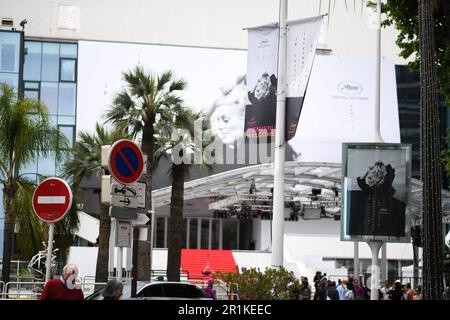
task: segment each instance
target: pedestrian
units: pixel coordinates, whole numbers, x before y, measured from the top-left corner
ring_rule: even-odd
[[[123,293],[123,284],[119,281],[115,279],[109,280],[102,292],[102,294],[104,298],[104,300],[118,300],[122,297]]]
[[[325,281],[321,281],[318,288],[316,291],[314,296],[314,300],[319,300],[323,301],[327,300],[327,294],[326,283]]]
[[[362,286],[360,285],[359,280],[355,279],[354,282],[354,289],[355,299],[358,300],[365,300],[364,290]]]
[[[389,291],[389,295],[391,300],[404,300],[404,297],[402,287],[400,280],[396,280],[394,284],[394,287]]]
[[[336,289],[337,289],[339,295],[339,299],[341,300],[345,300],[345,294],[347,290],[347,281],[343,281],[343,282],[339,280],[340,282]]]
[[[422,294],[422,288],[419,284],[416,289],[415,295],[413,299],[414,300],[421,300],[423,299]]]
[[[306,277],[302,277],[302,282],[299,291],[299,300],[311,300],[311,287],[308,282],[308,278]]]
[[[409,283],[408,282],[405,286],[405,300],[414,300],[415,293],[413,289],[411,288],[411,284]]]
[[[75,283],[76,278],[78,274],[78,267],[74,264],[67,264],[63,269],[63,275],[58,278],[49,280],[45,285],[40,298],[42,300],[83,300],[84,296],[82,291],[79,285]]]
[[[206,297],[216,300],[216,291],[217,290],[213,289],[214,281],[211,279],[209,279],[207,283],[207,287],[203,289],[204,293],[208,296]]]
[[[389,293],[389,292],[391,288],[390,283],[389,281],[385,281],[384,285],[380,290],[381,295],[379,296],[380,300],[390,300]]]
[[[347,290],[345,294],[344,300],[355,300],[355,297],[353,283],[349,280],[347,284]]]
[[[321,271],[317,271],[316,274],[313,279],[314,286],[317,291],[319,284],[322,277]]]
[[[339,292],[337,291],[336,287],[336,283],[333,281],[332,281],[329,286],[327,290],[327,295],[330,299],[331,300],[340,300]]]

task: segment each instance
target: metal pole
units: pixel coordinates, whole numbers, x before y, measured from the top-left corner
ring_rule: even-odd
[[[371,278],[370,276],[371,282],[371,300],[378,300],[379,298],[379,289],[380,269],[378,255],[379,255],[379,251],[384,242],[381,241],[371,241],[367,242],[371,250],[372,255],[371,272]]]
[[[111,218],[110,234],[109,253],[109,276],[113,276],[114,272],[114,260],[115,248],[116,228],[116,220],[115,218]]]
[[[355,241],[354,244],[354,279],[359,279],[360,270],[359,269],[359,242]]]
[[[287,35],[287,0],[280,0],[279,25],[280,30],[279,35],[278,70],[276,117],[275,152],[274,177],[273,210],[272,239],[272,244],[271,263],[272,267],[277,268],[283,265],[283,248],[284,226],[284,177],[285,155],[284,139],[285,131],[285,106],[286,92],[285,87],[286,81],[285,77],[286,69]]]
[[[123,256],[123,247],[118,247],[117,262],[117,271],[118,273],[117,280],[122,281],[122,268],[123,262],[122,264]]]
[[[46,282],[50,279],[51,267],[52,257],[53,245],[54,227],[54,223],[49,223],[49,230],[48,247],[46,265],[46,273],[45,282]]]
[[[381,279],[382,281],[386,281],[388,278],[388,273],[387,254],[387,245],[388,244],[384,243],[381,249],[382,251],[381,257],[382,255],[381,262]]]
[[[374,142],[378,142],[383,143],[384,141],[381,135],[380,130],[380,91],[381,57],[381,0],[377,0],[377,15],[376,38],[376,67],[375,96],[374,121]]]

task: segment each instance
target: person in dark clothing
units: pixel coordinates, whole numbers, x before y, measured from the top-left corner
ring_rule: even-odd
[[[319,283],[322,278],[322,276],[321,271],[317,271],[316,274],[313,279],[315,289],[317,290],[319,285]]]
[[[327,300],[327,295],[326,282],[321,282],[318,289],[317,290],[314,297],[314,300]]]
[[[337,292],[336,285],[336,284],[333,280],[328,288],[327,293],[327,294],[331,301],[332,300],[340,300],[338,290]]]
[[[122,297],[123,293],[123,284],[119,281],[115,279],[113,279],[109,281],[108,282],[103,290],[102,294],[104,298],[104,300],[118,300]]]
[[[390,300],[404,300],[404,293],[400,281],[396,281],[394,285],[394,288],[389,291]]]
[[[247,107],[246,118],[246,128],[271,127],[275,126],[276,110],[276,100],[277,80],[275,74],[269,75],[268,73],[264,73],[258,81],[253,90],[248,92],[248,99],[252,106]]]

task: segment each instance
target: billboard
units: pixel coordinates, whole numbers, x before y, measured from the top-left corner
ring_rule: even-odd
[[[379,240],[387,242],[410,242],[410,221],[409,204],[411,172],[411,146],[403,144],[367,143],[343,143],[342,148],[342,199],[341,240],[354,241],[360,241]]]
[[[247,65],[247,52],[243,50],[234,50],[95,41],[79,41],[77,105],[77,131],[94,132],[96,122],[102,123],[104,114],[111,104],[114,96],[123,86],[122,73],[139,64],[156,74],[171,69],[176,76],[186,80],[188,87],[181,93],[186,105],[197,111],[203,110],[211,124],[212,133],[220,139],[226,149],[224,154],[228,159],[228,154],[234,155],[229,163],[226,158],[223,163],[215,165],[213,171],[208,173],[193,173],[188,179],[196,179],[200,174],[207,175],[248,165],[273,161],[273,157],[265,160],[259,156],[260,145],[258,150],[249,149],[244,130],[245,122],[245,106],[249,104],[248,90],[252,85],[246,75]],[[359,141],[368,142],[372,140],[373,126],[372,115],[373,111],[375,80],[373,73],[375,66],[375,61],[368,59],[316,55],[308,83],[308,93],[304,99],[296,135],[286,143],[286,161],[341,163],[341,146],[343,142]],[[400,136],[394,63],[390,61],[382,61],[381,104],[381,133],[385,142],[400,143]],[[171,185],[165,170],[156,170],[155,179],[165,183],[154,183],[158,187]],[[258,155],[258,161],[254,161],[249,155]],[[240,155],[247,154],[241,162]],[[266,147],[272,151],[273,145]]]

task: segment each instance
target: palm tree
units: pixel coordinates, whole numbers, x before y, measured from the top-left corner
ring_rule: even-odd
[[[176,113],[181,107],[182,99],[177,95],[177,91],[185,90],[186,84],[182,79],[175,79],[171,71],[164,72],[158,76],[150,73],[146,73],[141,66],[136,66],[134,69],[123,73],[123,79],[127,85],[115,96],[111,109],[106,114],[106,121],[113,123],[119,128],[122,128],[131,133],[134,139],[142,131],[142,152],[148,156],[146,168],[146,173],[142,176],[141,180],[147,182],[146,197],[146,204],[145,213],[150,212],[152,203],[151,193],[152,189],[152,159],[154,152],[154,124],[161,119],[170,120],[173,113]],[[150,227],[148,234],[150,235]]]
[[[41,157],[54,155],[57,161],[68,151],[68,142],[64,135],[56,128],[50,124],[46,107],[37,100],[17,98],[17,94],[5,83],[1,83],[0,88],[0,181],[3,187],[3,197],[5,221],[4,228],[3,260],[2,279],[5,283],[10,281],[10,266],[12,250],[12,239],[15,223],[15,219],[21,223],[18,227],[28,231],[31,225],[38,231],[38,223],[29,207],[31,191],[30,181],[25,180],[21,171],[29,162]],[[37,235],[36,241],[40,241],[43,235]],[[28,224],[22,223],[30,219]],[[26,214],[27,218],[23,219]]]
[[[161,157],[169,158],[169,152],[172,156],[172,165],[170,170],[172,181],[170,212],[168,231],[169,236],[168,243],[167,272],[167,277],[169,281],[180,281],[181,252],[183,229],[184,182],[190,165],[181,160],[187,154],[192,155],[194,152],[202,150],[203,146],[194,145],[194,124],[203,118],[202,112],[195,113],[191,109],[183,108],[176,113],[170,121],[160,121],[156,127],[156,148],[154,160],[157,163]],[[203,120],[202,125],[202,131],[208,130],[209,124]],[[177,162],[174,157],[179,157]]]
[[[421,172],[423,183],[423,215],[424,237],[424,277],[423,281],[424,289],[424,299],[431,300],[443,299],[443,248],[442,225],[442,208],[441,195],[442,177],[440,151],[438,96],[436,70],[436,57],[434,41],[433,0],[419,0],[419,22],[420,31],[419,35],[420,51],[421,104]]]
[[[100,178],[106,172],[101,166],[101,145],[110,145],[119,139],[128,138],[130,137],[122,131],[117,129],[109,131],[97,123],[95,133],[92,135],[86,132],[80,132],[78,140],[75,145],[73,158],[65,162],[63,169],[64,175],[72,181],[77,190],[81,182],[85,178],[95,175]],[[109,215],[109,206],[100,202],[100,207],[99,218],[100,222],[99,227],[98,251],[96,269],[96,282],[106,282],[108,278],[109,246],[109,242],[111,223],[111,219]]]

